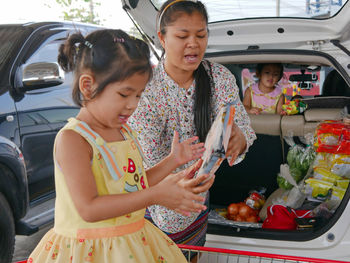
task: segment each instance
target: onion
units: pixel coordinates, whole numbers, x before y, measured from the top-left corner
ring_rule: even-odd
[[[237,203],[231,203],[228,207],[227,212],[229,213],[227,214],[233,215],[237,215],[239,211],[239,207]]]
[[[242,218],[246,219],[245,218],[249,217],[251,213],[250,209],[251,208],[246,205],[242,205],[239,210],[239,214]]]
[[[252,215],[253,216],[250,216],[247,218],[246,219],[247,222],[252,222],[257,223],[258,222],[258,218],[256,216]]]

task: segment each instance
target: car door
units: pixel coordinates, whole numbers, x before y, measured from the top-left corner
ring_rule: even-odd
[[[59,85],[48,86],[43,88],[37,87],[32,87],[26,90],[22,89],[23,84],[22,80],[24,71],[29,74],[27,69],[32,65],[41,65],[37,63],[53,63],[57,64],[57,58],[59,46],[65,38],[67,32],[59,30],[57,34],[51,34],[47,35],[43,32],[37,35],[33,35],[30,42],[37,41],[41,43],[35,51],[26,58],[25,62],[20,65],[16,73],[16,77],[17,89],[21,95],[16,101],[16,105],[19,129],[16,135],[17,144],[21,146],[26,164],[30,199],[32,201],[48,194],[54,192],[54,181],[53,146],[55,137],[59,129],[63,127],[69,117],[73,117],[78,113],[79,109],[73,102],[71,98],[71,93],[72,73],[66,74],[60,71],[62,77]],[[40,71],[31,70],[31,77],[35,77]],[[27,52],[33,52],[30,48]],[[22,54],[23,58],[28,55]]]

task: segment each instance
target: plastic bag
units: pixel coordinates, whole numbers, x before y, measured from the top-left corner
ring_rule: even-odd
[[[336,209],[339,205],[340,204],[340,200],[329,200],[324,202],[323,202],[315,208],[312,211],[312,215],[316,217],[320,217],[328,219],[333,215]]]
[[[281,166],[281,172],[277,176],[277,182],[279,187],[287,190],[291,189],[305,177],[309,170],[312,165],[313,161],[315,160],[316,154],[314,150],[312,145],[313,139],[313,134],[308,134],[304,137],[299,139],[304,140],[306,146],[299,145],[294,142],[293,136],[286,136],[284,139],[290,146],[287,156],[287,162],[289,170],[288,174],[285,166]],[[293,180],[287,180],[289,174],[292,176]],[[296,183],[293,186],[293,181]],[[282,167],[284,169],[282,172]]]
[[[305,176],[308,172],[316,156],[316,153],[313,148],[313,138],[314,140],[313,134],[310,133],[305,135],[306,136],[299,139],[307,146],[303,146],[295,143],[292,135],[287,136],[284,138],[287,143],[290,147],[287,156],[287,162],[289,169],[290,174],[293,178],[296,184],[300,182]],[[277,183],[279,187],[288,190],[292,189],[293,187],[291,180],[286,180],[286,176],[288,176],[285,169],[283,173],[281,169],[281,173],[277,175]]]
[[[297,218],[308,218],[312,217],[311,212],[311,210],[296,210],[292,208],[281,205],[273,205],[267,208],[267,217],[264,221],[262,225],[262,228],[276,229],[280,229],[293,230],[297,228],[297,224],[295,220]]]
[[[210,210],[208,217],[208,223],[213,224],[231,226],[237,228],[261,228],[262,224],[263,223],[247,222],[243,222],[233,221],[226,218],[225,217],[220,211],[220,209],[216,209],[218,210]]]
[[[317,152],[325,152],[330,153],[345,154],[350,155],[350,125],[344,123],[340,121],[330,121],[332,120],[323,122],[317,126],[315,134],[316,139],[314,144]]]

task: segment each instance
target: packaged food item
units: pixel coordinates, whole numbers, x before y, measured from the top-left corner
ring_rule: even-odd
[[[317,152],[326,152],[336,154],[345,154],[350,155],[350,125],[340,121],[328,120],[330,121],[325,121],[318,125],[316,129],[315,134],[316,139],[314,144]]]
[[[348,179],[341,179],[336,181],[336,186],[346,190],[349,184],[350,180]]]
[[[235,114],[235,108],[233,104],[229,104],[223,107],[222,107],[219,113],[215,119],[207,135],[205,142],[205,151],[202,157],[203,162],[196,176],[203,174],[209,174],[208,180],[215,172],[219,167],[225,158],[225,153],[227,149]],[[231,158],[228,158],[229,163]]]
[[[329,198],[331,194],[333,185],[332,183],[317,179],[313,178],[309,178],[305,180],[305,193],[316,199],[324,201],[325,200]]]
[[[289,101],[282,105],[282,110],[288,115],[293,115],[301,113],[305,111],[307,107],[307,104],[303,101],[300,99],[296,99]]]
[[[322,180],[329,182],[333,184],[335,184],[336,181],[342,179],[342,177],[332,173],[331,171],[325,168],[317,168],[313,170],[315,171],[314,172],[313,177],[317,179]]]
[[[260,210],[263,206],[264,205],[266,200],[264,195],[262,193],[258,193],[260,192],[253,190],[255,191],[251,191],[249,196],[246,198],[245,203],[250,207],[254,209],[256,209]]]
[[[342,200],[343,196],[344,197],[346,190],[346,189],[335,186],[333,186],[332,189],[332,193],[330,199],[331,200]]]
[[[335,174],[342,176],[346,176],[346,177],[350,178],[350,155],[346,155],[336,154],[334,155],[333,155],[330,161],[330,171]]]

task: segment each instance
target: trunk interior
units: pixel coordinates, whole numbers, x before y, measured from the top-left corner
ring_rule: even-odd
[[[293,84],[300,88],[296,92],[301,95],[308,106],[304,112],[299,114],[283,116],[276,114],[249,115],[252,126],[256,133],[257,137],[242,162],[231,167],[224,161],[216,172],[216,179],[210,191],[210,211],[225,209],[232,203],[244,202],[252,191],[264,189],[264,194],[266,201],[262,209],[266,212],[267,206],[272,204],[279,194],[280,188],[277,182],[277,176],[280,172],[280,166],[287,163],[287,156],[290,149],[290,143],[286,141],[286,137],[292,138],[296,144],[306,148],[305,138],[309,136],[313,137],[316,127],[325,120],[338,120],[342,117],[341,113],[345,106],[350,104],[350,88],[344,79],[348,78],[345,74],[338,80],[334,80],[329,84],[326,76],[334,70],[342,72],[339,66],[332,60],[319,54],[310,52],[301,54],[262,53],[244,54],[219,54],[207,56],[208,60],[222,63],[235,75],[237,84],[240,89],[241,100],[243,100],[244,89],[254,80],[255,67],[258,63],[279,62],[283,64],[287,88],[285,95],[288,101],[294,95],[292,89]],[[230,224],[215,223],[209,220],[208,233],[225,236],[233,236],[280,240],[304,241],[313,239],[327,231],[339,218],[346,206],[350,195],[348,189],[330,218],[318,217],[316,223],[311,227],[304,229],[289,230],[267,229],[261,227],[264,218],[260,218],[259,224],[246,224],[239,221],[236,226],[231,219],[226,221]],[[302,206],[293,208],[310,210],[315,208],[322,203],[318,201],[305,199]],[[310,74],[317,77],[312,81],[305,81],[304,74]],[[296,79],[300,81],[290,81]]]

